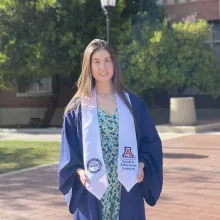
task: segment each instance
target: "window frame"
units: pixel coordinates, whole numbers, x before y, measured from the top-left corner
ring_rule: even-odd
[[[40,90],[38,86],[38,90],[34,91],[35,90],[27,90],[26,88],[24,92],[20,92],[18,91],[18,87],[17,85],[16,97],[31,97],[46,96],[51,96],[52,94],[52,77],[49,77],[45,78],[41,78],[43,79],[47,79],[49,82],[49,87],[48,91],[46,90]],[[33,84],[34,86],[34,83]]]

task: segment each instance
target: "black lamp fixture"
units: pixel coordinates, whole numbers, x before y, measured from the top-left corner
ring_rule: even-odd
[[[101,0],[101,5],[103,10],[106,17],[106,21],[107,35],[107,41],[109,44],[109,16],[108,9],[112,7],[115,7],[116,3],[116,0]]]

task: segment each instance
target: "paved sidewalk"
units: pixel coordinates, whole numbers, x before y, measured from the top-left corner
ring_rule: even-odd
[[[220,220],[220,142],[220,136],[209,134],[211,135],[201,134],[194,135],[186,136],[165,141],[163,146],[164,152],[164,185],[162,195],[157,205],[152,208],[148,206],[147,208],[149,220]]]
[[[30,132],[25,131],[25,132],[20,131],[18,130],[17,132],[13,132],[9,129],[5,131],[1,131],[1,128],[0,130],[0,140],[21,140],[40,141],[60,141],[61,137],[61,130],[58,131],[53,134],[52,132],[39,131],[34,133],[30,131]],[[160,136],[162,140],[165,140],[170,139],[176,137],[188,135],[190,134],[180,133],[172,133],[168,132],[170,133],[161,133]],[[220,135],[220,132],[219,133]]]
[[[163,140],[164,162],[164,186],[162,194],[158,204],[154,207],[146,206],[147,220],[220,220],[220,136],[212,133],[208,135],[204,134],[183,135],[177,137],[173,134],[161,135]],[[52,165],[47,167],[43,167],[36,170],[0,177],[0,220],[72,220],[72,216],[69,213],[63,197],[57,189],[57,165]]]
[[[54,133],[49,132],[41,131],[34,133],[26,131],[24,132],[20,131],[14,132],[10,129],[3,131],[0,128],[0,140],[19,140],[42,141],[60,141],[61,135],[61,130],[59,130],[59,132],[52,134]]]

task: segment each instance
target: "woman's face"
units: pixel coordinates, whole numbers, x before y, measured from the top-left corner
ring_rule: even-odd
[[[107,82],[111,80],[113,76],[114,72],[114,69],[111,57],[108,51],[104,49],[99,49],[92,55],[91,62],[91,66],[92,74],[96,81],[99,82]]]

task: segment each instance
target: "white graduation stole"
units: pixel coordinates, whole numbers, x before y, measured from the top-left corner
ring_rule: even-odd
[[[96,96],[96,92],[94,88],[93,92],[91,102],[90,99],[85,97],[81,103],[82,115],[82,127],[83,149],[83,154],[84,164],[85,170],[87,175],[90,180],[90,184],[86,184],[86,188],[94,195],[100,200],[103,196],[109,185],[108,183],[106,169],[102,153],[102,148],[101,144],[100,131],[98,121],[98,114]],[[119,116],[119,144],[118,167],[118,178],[121,183],[126,189],[129,192],[133,186],[137,183],[138,165],[138,155],[136,135],[135,131],[135,127],[133,117],[129,110],[116,92],[116,99]],[[129,94],[125,93],[128,100],[130,102]]]

